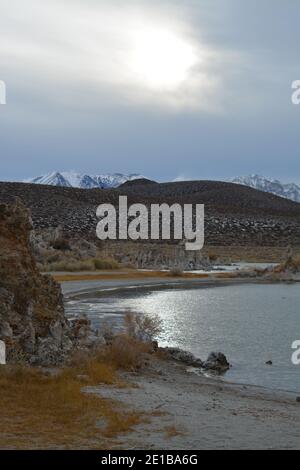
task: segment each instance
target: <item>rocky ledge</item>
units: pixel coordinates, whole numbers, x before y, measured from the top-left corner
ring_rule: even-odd
[[[6,358],[8,362],[23,361],[31,364],[48,365],[58,365],[64,362],[73,348],[90,347],[91,343],[95,344],[101,339],[91,332],[88,319],[84,318],[78,319],[71,325],[67,320],[64,313],[62,293],[59,285],[49,276],[40,275],[33,256],[30,241],[30,233],[32,226],[30,213],[21,202],[17,201],[10,205],[0,204],[0,339],[6,344]]]

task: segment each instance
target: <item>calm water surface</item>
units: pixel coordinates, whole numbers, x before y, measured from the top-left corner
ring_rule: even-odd
[[[300,366],[294,366],[291,362],[292,351],[291,346],[293,341],[300,338],[300,284],[279,284],[265,285],[247,284],[234,286],[189,288],[181,289],[160,289],[156,288],[152,290],[130,289],[102,294],[67,302],[67,313],[71,316],[83,311],[90,316],[95,327],[100,327],[103,319],[113,322],[117,328],[121,325],[123,313],[129,311],[140,313],[158,314],[163,321],[164,330],[159,339],[161,345],[177,346],[192,352],[203,360],[210,352],[215,350],[224,352],[233,366],[223,379],[239,383],[245,383],[300,392]],[[273,366],[268,366],[264,363],[269,360],[273,360]]]

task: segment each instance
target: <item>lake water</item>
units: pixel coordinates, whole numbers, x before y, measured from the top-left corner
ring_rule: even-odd
[[[123,312],[131,311],[139,313],[156,314],[162,319],[164,331],[158,339],[161,345],[176,346],[189,351],[204,360],[211,351],[220,351],[225,353],[233,367],[225,376],[224,380],[240,383],[249,384],[300,392],[300,367],[291,364],[292,342],[300,338],[300,284],[245,284],[227,286],[174,289],[170,288],[135,289],[128,289],[80,298],[67,303],[67,313],[71,316],[80,312],[88,313],[95,327],[101,327],[101,322],[105,319],[114,322],[117,328],[121,325]],[[269,366],[264,363],[273,360],[273,366]]]

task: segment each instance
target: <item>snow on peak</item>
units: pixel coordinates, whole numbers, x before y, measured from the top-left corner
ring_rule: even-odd
[[[115,188],[128,181],[141,178],[145,178],[141,175],[135,174],[126,175],[120,173],[110,174],[91,175],[78,173],[74,171],[62,172],[55,171],[48,174],[25,180],[25,182],[37,184],[81,188],[85,189],[98,188]]]
[[[300,203],[300,187],[294,183],[283,183],[278,180],[264,177],[256,174],[252,174],[252,175],[237,177],[230,179],[230,182],[240,184],[251,187],[255,189],[271,193],[278,196],[295,201]]]

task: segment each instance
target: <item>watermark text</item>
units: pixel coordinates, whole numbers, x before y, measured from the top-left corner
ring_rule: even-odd
[[[294,365],[300,365],[300,340],[297,340],[293,342],[291,347],[292,347],[293,350],[295,350],[293,354],[292,355],[291,360]]]
[[[5,365],[6,363],[6,347],[4,342],[0,340],[0,365]]]
[[[292,82],[292,89],[294,90],[291,97],[292,103],[295,105],[299,105],[300,103],[300,80],[296,80]]]
[[[5,105],[6,103],[6,85],[4,81],[2,80],[0,80],[0,105]]]
[[[120,196],[118,210],[111,204],[101,204],[97,210],[97,217],[101,219],[97,225],[96,233],[99,240],[129,240],[171,240],[185,240],[185,249],[190,251],[201,250],[204,245],[204,204],[185,204],[182,206],[178,204],[169,205],[165,203],[161,204],[151,204],[149,209],[145,204],[133,204],[128,207],[127,200],[127,196]]]

